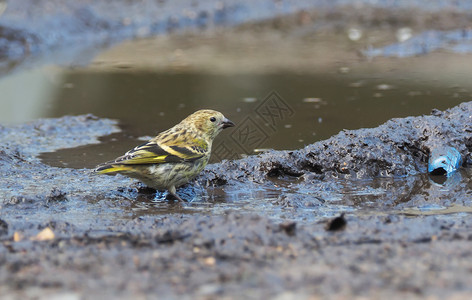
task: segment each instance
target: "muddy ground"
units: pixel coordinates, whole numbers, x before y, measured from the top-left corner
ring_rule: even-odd
[[[377,128],[343,131],[329,139],[315,143],[297,151],[271,151],[239,160],[231,160],[211,165],[193,182],[178,191],[195,202],[182,205],[172,202],[161,203],[160,211],[138,207],[139,203],[152,203],[154,195],[133,180],[120,176],[95,176],[87,169],[56,168],[44,164],[38,157],[40,153],[100,142],[100,137],[120,131],[115,121],[88,115],[39,120],[21,125],[0,126],[0,294],[2,299],[48,298],[57,297],[61,299],[120,298],[211,299],[215,298],[338,299],[368,298],[381,299],[471,299],[472,256],[471,181],[463,180],[458,184],[432,184],[425,175],[430,149],[439,144],[456,147],[465,160],[459,176],[470,178],[472,142],[472,101],[445,111],[434,110],[430,115],[390,120]],[[86,43],[96,45],[138,36],[145,36],[172,31],[174,27],[199,29],[203,22],[227,26],[272,16],[280,9],[285,13],[294,11],[283,1],[277,1],[268,14],[253,14],[244,19],[239,15],[248,8],[246,4],[222,6],[215,3],[183,12],[165,1],[142,1],[143,7],[128,1],[119,6],[107,10],[106,1],[80,1],[62,6],[58,1],[48,5],[28,6],[28,1],[10,1],[0,21],[4,39],[0,45],[4,65],[3,74],[33,65],[32,57],[44,55],[51,62],[50,50],[65,44]],[[428,2],[428,10],[418,15],[424,2],[380,2],[379,6],[348,20],[352,7],[340,0],[339,6],[325,6],[319,20],[316,13],[304,13],[260,25],[251,24],[242,26],[286,28],[311,20],[317,26],[343,29],[363,21],[371,26],[388,25],[401,21],[410,25],[450,29],[468,25],[470,6],[465,2]],[[356,180],[360,183],[379,177],[389,180],[383,187],[387,192],[375,198],[360,194],[351,205],[373,207],[360,213],[347,211],[344,219],[334,221],[316,212],[325,208],[326,199],[342,186],[339,180]],[[283,218],[263,213],[235,209],[214,195],[236,190],[255,191],[269,189],[278,196],[272,204],[283,210]],[[424,213],[410,208],[431,205],[448,208],[444,213]],[[151,16],[164,5],[167,17],[150,22]],[[127,14],[142,12],[148,10],[141,19],[130,18]],[[223,203],[218,210],[210,208],[217,201]],[[30,22],[24,22],[24,15],[36,16]]]

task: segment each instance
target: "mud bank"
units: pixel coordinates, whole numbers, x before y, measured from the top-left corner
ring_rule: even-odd
[[[39,205],[52,199],[66,199],[65,194],[80,195],[80,191],[86,191],[87,195],[99,191],[101,185],[106,190],[109,184],[113,185],[112,180],[98,183],[94,186],[87,186],[90,176],[89,170],[64,169],[52,168],[41,163],[37,156],[40,152],[51,151],[65,147],[75,147],[85,144],[99,142],[98,137],[119,131],[115,121],[98,119],[90,114],[76,117],[65,117],[57,119],[43,119],[31,123],[9,127],[2,127],[0,135],[2,146],[0,152],[0,157],[2,184],[0,190],[3,203],[29,203],[34,206]]]
[[[257,1],[182,1],[177,4],[171,1],[43,1],[18,0],[6,2],[1,8],[6,8],[0,20],[0,73],[5,74],[22,67],[28,67],[49,63],[83,65],[90,61],[101,48],[127,39],[147,37],[177,32],[200,32],[207,29],[240,25],[256,29],[260,26],[254,23],[270,20],[261,26],[281,30],[301,29],[298,34],[308,31],[324,31],[356,30],[362,34],[362,30],[380,27],[387,29],[397,29],[399,24],[420,32],[427,30],[446,30],[457,29],[451,42],[450,33],[433,32],[425,37],[409,44],[395,44],[384,49],[375,47],[384,46],[382,42],[378,45],[369,45],[364,53],[368,56],[406,56],[424,54],[439,48],[445,48],[459,52],[470,52],[468,45],[470,33],[465,29],[469,26],[472,7],[468,1],[375,1],[356,1],[353,5],[352,1]],[[427,47],[421,46],[433,42],[435,46]]]
[[[87,116],[42,120],[14,127],[0,127],[0,175],[2,179],[0,215],[0,293],[7,299],[59,296],[77,299],[93,297],[118,298],[144,298],[153,294],[168,298],[204,298],[221,297],[250,298],[273,297],[302,299],[314,295],[344,299],[356,297],[397,298],[468,299],[472,293],[469,283],[472,267],[470,255],[472,221],[467,213],[442,214],[429,216],[404,212],[367,215],[348,213],[346,229],[340,231],[326,232],[327,220],[313,211],[315,222],[294,221],[300,208],[292,205],[283,220],[233,211],[229,208],[216,215],[208,215],[208,209],[189,213],[188,208],[168,203],[169,211],[158,215],[150,209],[135,214],[135,204],[143,195],[138,185],[121,176],[92,176],[88,170],[55,168],[42,164],[37,158],[38,152],[98,141],[96,137],[118,131],[115,122]],[[392,120],[376,128],[347,131],[297,151],[274,151],[240,160],[210,165],[195,183],[183,188],[180,192],[191,192],[200,184],[220,185],[223,189],[240,188],[250,189],[262,185],[273,185],[274,179],[307,188],[322,183],[329,185],[346,176],[365,178],[384,176],[413,178],[426,170],[426,160],[430,147],[440,142],[456,147],[470,163],[472,101],[443,112],[434,111],[432,115]],[[445,201],[470,202],[470,188],[459,185]],[[39,235],[46,227],[54,233],[46,236]],[[278,188],[277,193],[283,196],[284,190]]]
[[[467,163],[471,163],[472,137],[472,102],[468,102],[443,112],[435,110],[428,116],[401,118],[391,120],[376,128],[343,131],[327,140],[318,142],[296,151],[271,151],[255,156],[251,156],[241,160],[229,161],[209,166],[205,171],[201,179],[213,185],[225,184],[234,181],[266,182],[270,178],[296,177],[307,183],[321,179],[345,178],[362,179],[377,177],[396,177],[409,176],[426,173],[428,156],[431,148],[443,145],[447,145],[457,148]]]
[[[306,1],[302,3],[263,1],[256,3],[249,1],[184,1],[177,4],[172,1],[62,1],[41,1],[20,0],[16,1],[8,1],[0,22],[0,59],[1,65],[4,69],[15,68],[16,64],[32,56],[44,55],[43,59],[56,62],[64,54],[47,54],[61,50],[70,51],[66,60],[70,64],[74,59],[74,53],[82,58],[75,58],[83,61],[84,54],[82,50],[88,48],[91,53],[95,47],[101,47],[127,39],[139,37],[145,37],[172,32],[186,30],[194,30],[198,31],[210,27],[235,25],[246,21],[259,20],[293,12],[306,8],[315,7],[314,3]]]

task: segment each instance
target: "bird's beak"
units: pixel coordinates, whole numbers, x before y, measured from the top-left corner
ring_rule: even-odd
[[[221,128],[224,129],[229,127],[233,127],[236,125],[233,122],[226,118],[224,118],[221,124]]]

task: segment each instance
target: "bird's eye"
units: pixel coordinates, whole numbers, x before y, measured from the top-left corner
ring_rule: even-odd
[[[216,120],[216,118],[215,117],[211,117],[210,120],[211,122],[215,122]]]

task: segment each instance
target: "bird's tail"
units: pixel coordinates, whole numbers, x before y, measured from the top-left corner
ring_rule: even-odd
[[[96,168],[94,171],[95,173],[102,174],[116,173],[126,171],[132,170],[133,169],[129,166],[124,164],[118,164],[106,163],[96,167]]]

